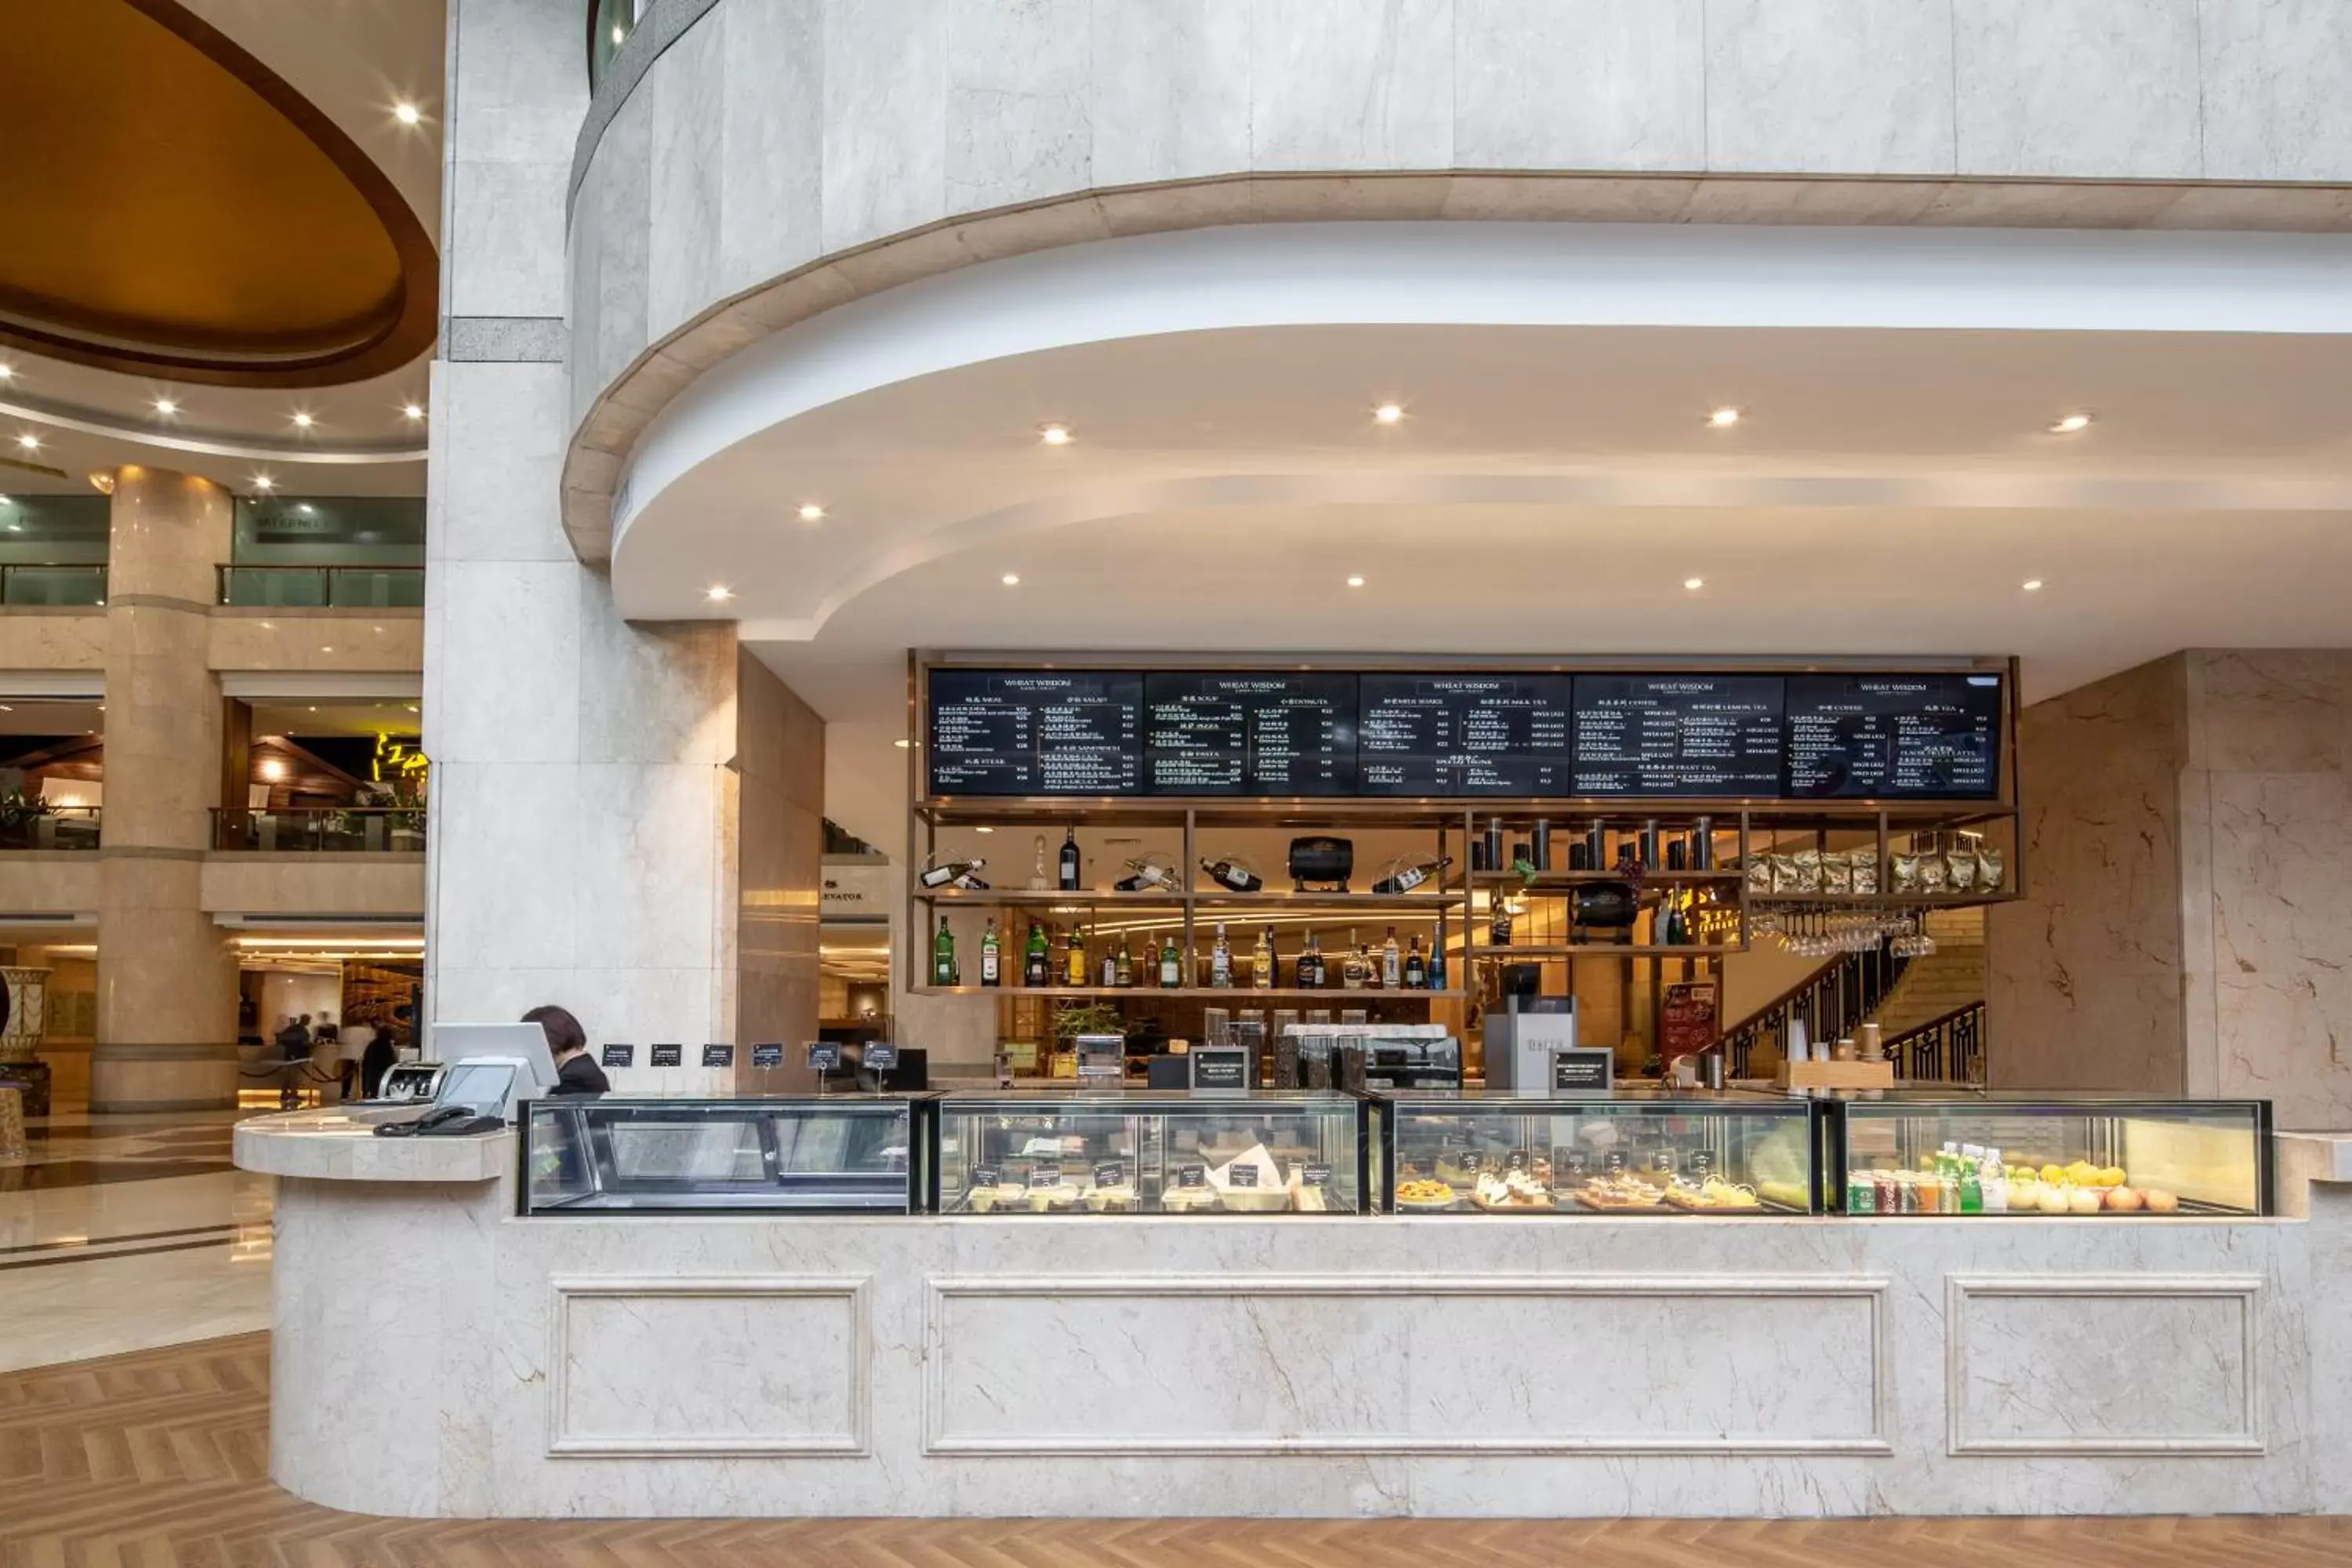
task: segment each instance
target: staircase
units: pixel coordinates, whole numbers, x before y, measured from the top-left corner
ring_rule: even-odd
[[[1937,952],[1910,961],[1875,1014],[1888,1054],[1896,1059],[1898,1075],[1915,1080],[1981,1083],[1983,1073],[1982,1016],[1987,974],[1982,908],[1928,911],[1924,927],[1937,943]]]

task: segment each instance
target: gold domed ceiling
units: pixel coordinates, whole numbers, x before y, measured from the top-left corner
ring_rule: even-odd
[[[229,385],[317,385],[359,380],[402,366],[430,346],[436,328],[436,259],[428,237],[390,180],[339,128],[272,71],[174,0],[13,0],[0,8],[0,342],[77,363]]]

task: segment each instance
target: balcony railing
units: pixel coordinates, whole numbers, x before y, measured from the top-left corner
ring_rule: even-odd
[[[96,806],[51,805],[37,815],[17,807],[0,805],[0,850],[81,851],[100,848],[102,808]]]
[[[278,608],[416,608],[424,605],[424,567],[408,565],[267,566],[225,565],[219,567],[219,603],[225,605]]]
[[[266,810],[215,808],[214,847],[222,851],[268,852],[411,853],[424,850],[426,814],[422,807],[354,807]]]
[[[103,564],[78,563],[10,563],[0,564],[0,604],[10,605],[57,606],[100,606],[106,602],[109,569]]]

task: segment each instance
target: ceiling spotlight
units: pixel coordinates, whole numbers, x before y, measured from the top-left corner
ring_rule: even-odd
[[[2044,585],[2043,581],[2038,578],[2025,581],[2021,585],[2023,591],[2030,592],[2039,592]]]
[[[306,411],[298,411],[291,416],[292,423],[299,428],[307,430],[314,425],[314,417]]]
[[[154,399],[153,409],[158,416],[168,418],[177,414],[179,407],[175,401],[168,397]]]
[[[297,503],[295,510],[302,515],[308,516],[315,514],[315,508],[310,503]]]
[[[1401,422],[1403,415],[1402,407],[1394,402],[1380,404],[1373,411],[1373,416],[1378,424],[1391,425]]]
[[[2048,426],[2049,432],[2056,434],[2069,434],[2077,433],[2088,427],[2092,422],[2092,416],[2084,413],[2075,413],[2065,416],[2055,421]]]
[[[894,747],[900,749],[910,749],[911,743],[909,740],[904,738],[900,738],[893,741]]]
[[[1697,591],[1704,587],[1704,580],[1696,575],[1684,580],[1684,587],[1688,591]]]
[[[1003,574],[1001,581],[1006,586],[1017,586],[1021,580],[1017,574],[1009,572]]]
[[[5,383],[13,377],[13,367],[5,362],[0,362],[0,383]]]
[[[424,419],[425,411],[421,405],[412,402],[404,405],[402,411],[404,417],[412,421]]]
[[[992,835],[995,830],[992,826],[980,826],[975,827],[974,831],[979,834],[985,835]]]
[[[1348,587],[1354,588],[1360,588],[1365,585],[1365,579],[1360,575],[1351,575],[1346,579]]]
[[[1721,406],[1711,411],[1707,421],[1710,426],[1716,427],[1727,427],[1738,424],[1742,416],[1741,410],[1733,406]]]
[[[268,491],[274,488],[274,479],[267,475],[255,475],[250,482],[255,489],[263,491]]]
[[[38,437],[29,432],[20,433],[16,439],[18,446],[26,451],[38,450],[42,443]]]
[[[1067,426],[1057,424],[1049,424],[1040,427],[1040,437],[1043,443],[1049,446],[1059,447],[1070,444],[1074,438],[1073,434]]]
[[[627,32],[625,26],[619,25],[614,25],[610,31],[610,37],[614,46],[618,47],[625,43],[627,37]]]
[[[732,589],[723,584],[713,584],[706,590],[706,600],[714,603],[722,603],[733,598]]]
[[[824,509],[821,505],[812,502],[801,505],[798,510],[798,516],[802,521],[812,522],[822,521],[826,515]]]
[[[416,126],[421,121],[421,111],[415,104],[403,101],[395,104],[394,111],[396,120],[404,126]]]

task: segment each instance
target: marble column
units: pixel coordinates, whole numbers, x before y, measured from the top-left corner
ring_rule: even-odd
[[[233,502],[227,491],[202,478],[133,465],[117,471],[111,510],[106,683],[106,795],[99,915],[98,1041],[91,1057],[90,1108],[103,1112],[233,1106],[238,1083],[235,949],[200,905],[201,864],[212,839],[210,808],[219,804],[222,700],[217,679],[207,665],[215,565],[229,559]]]

